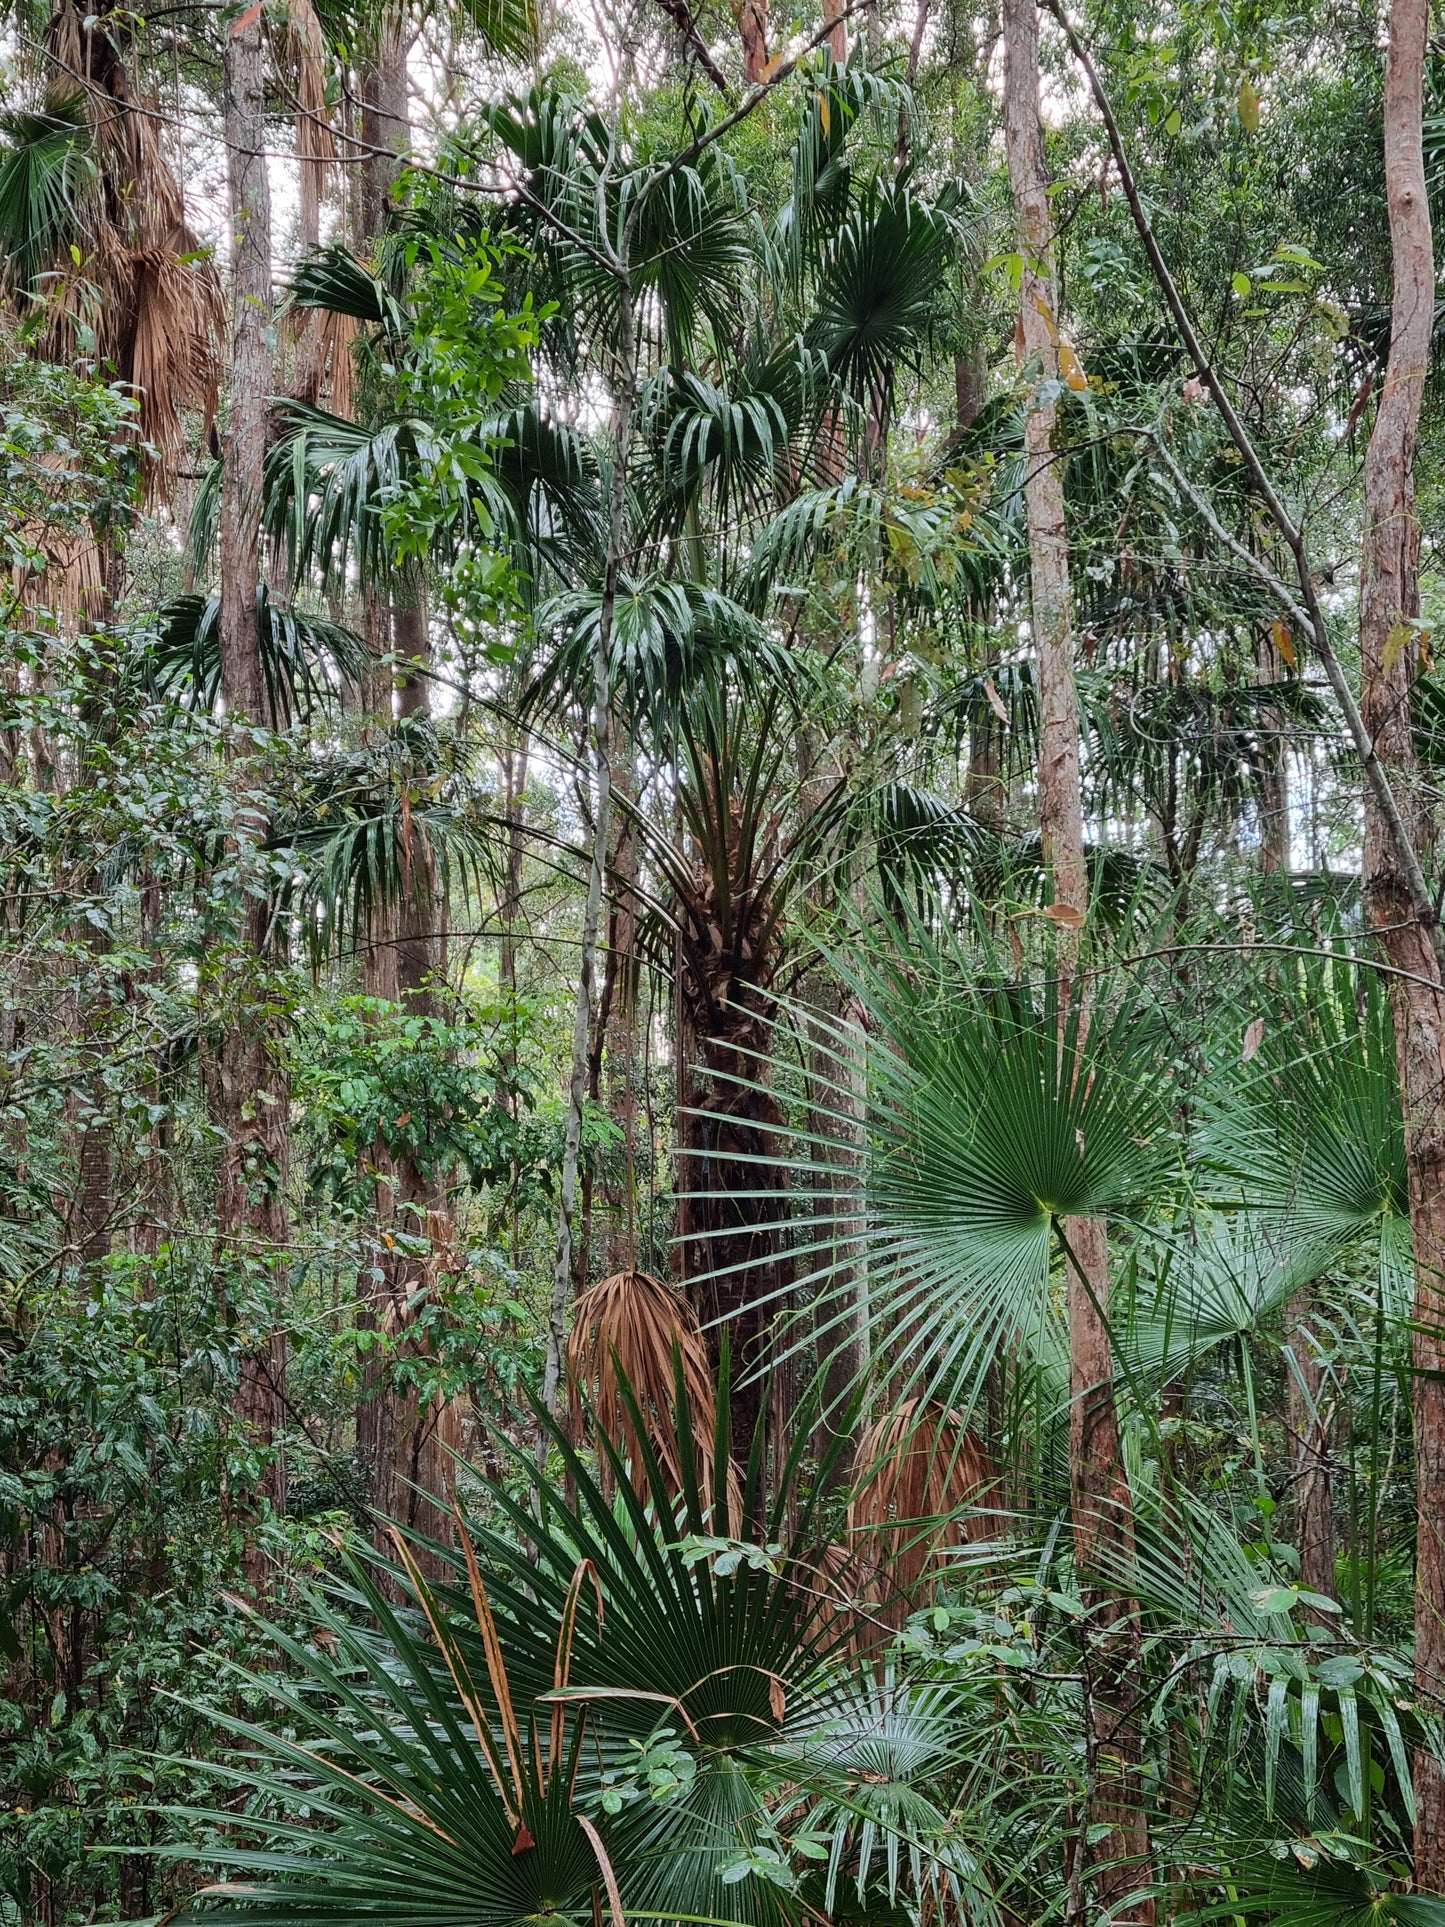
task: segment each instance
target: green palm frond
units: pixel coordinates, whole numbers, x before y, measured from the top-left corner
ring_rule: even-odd
[[[886,395],[898,366],[915,364],[939,317],[939,298],[958,242],[946,204],[920,202],[905,185],[873,189],[857,203],[831,240],[806,339],[825,354],[836,377],[860,403],[877,403]]]
[[[1266,1022],[1257,1056],[1217,1082],[1198,1142],[1203,1162],[1215,1172],[1219,1195],[1277,1220],[1304,1252],[1342,1252],[1366,1238],[1376,1243],[1389,1311],[1406,1317],[1410,1300],[1408,1176],[1389,999],[1374,972],[1360,969],[1346,953],[1324,966],[1301,958],[1289,1002],[1272,999],[1272,1012],[1294,1013],[1283,1026]]]
[[[705,689],[732,681],[743,687],[773,687],[798,692],[807,679],[805,667],[744,607],[716,590],[693,582],[653,576],[621,579],[612,608],[610,680],[616,701],[633,717],[673,718]],[[532,682],[527,699],[529,707],[590,700],[592,669],[602,613],[602,591],[591,589],[555,597],[538,613],[537,628],[560,639]]]
[[[257,597],[257,633],[268,700],[268,719],[274,727],[301,713],[338,701],[340,678],[360,676],[365,660],[364,642],[347,628],[274,601],[266,585],[260,584]],[[145,654],[145,667],[154,689],[161,694],[180,694],[193,707],[214,711],[220,698],[222,677],[219,625],[220,594],[190,594],[175,598],[160,610],[157,635]]]
[[[486,797],[463,770],[449,770],[431,723],[402,718],[377,745],[317,765],[302,804],[274,819],[272,841],[296,857],[298,868],[285,896],[289,910],[297,915],[315,967],[351,944],[365,941],[380,917],[407,902],[427,910],[434,890],[444,898],[454,889],[474,903],[500,887],[498,823]]]
[[[380,328],[398,341],[405,334],[405,313],[396,284],[399,275],[373,272],[341,244],[335,243],[304,256],[293,269],[288,298],[294,307],[323,310]],[[405,259],[400,250],[392,249],[388,257],[395,265]]]
[[[385,504],[400,495],[418,459],[418,441],[426,426],[405,420],[369,427],[300,402],[288,400],[277,407],[278,434],[267,450],[264,523],[273,541],[287,556],[292,579],[299,582],[312,570],[324,586],[343,585],[353,565],[367,581],[378,583],[388,580],[390,565],[382,515]]]
[[[171,1811],[192,1826],[223,1828],[222,1841],[203,1853],[232,1877],[200,1893],[179,1920],[247,1919],[294,1927],[376,1920],[411,1927],[518,1927],[542,1917],[587,1923],[612,1870],[600,1825],[588,1820],[575,1795],[586,1721],[559,1737],[545,1709],[526,1708],[527,1723],[478,1717],[483,1697],[456,1657],[455,1641],[413,1564],[402,1583],[406,1614],[390,1605],[353,1551],[342,1548],[342,1570],[381,1638],[315,1593],[305,1599],[310,1638],[263,1626],[285,1670],[238,1673],[239,1681],[276,1709],[272,1725],[216,1716],[238,1745],[238,1764],[200,1771],[251,1794],[246,1816],[198,1806]],[[477,1669],[495,1696],[506,1687],[505,1661]],[[467,1599],[468,1615],[483,1630],[492,1626],[483,1592]]]
[[[49,100],[43,109],[0,115],[0,256],[4,277],[12,288],[34,296],[42,292],[41,280],[73,245],[85,246],[83,201],[98,177],[91,150],[92,136],[84,94]]]

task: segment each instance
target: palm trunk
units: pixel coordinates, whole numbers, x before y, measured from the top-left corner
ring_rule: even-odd
[[[220,531],[222,680],[228,712],[234,719],[269,720],[257,629],[260,522],[269,394],[272,389],[271,207],[264,147],[264,41],[258,12],[238,19],[225,39],[225,118],[232,236],[232,386],[229,436],[222,491]],[[231,963],[234,1010],[210,1076],[214,1106],[226,1140],[216,1207],[218,1246],[231,1267],[263,1266],[273,1290],[280,1290],[289,1225],[283,1189],[289,1161],[288,1095],[265,984],[272,965],[269,902],[259,886],[245,894],[239,948]],[[235,1414],[241,1427],[264,1450],[276,1443],[284,1406],[284,1340],[279,1327],[243,1353]],[[237,820],[236,853],[243,880],[269,827],[263,805],[252,801]],[[254,799],[261,790],[254,749],[235,749],[237,784]],[[264,1488],[278,1510],[284,1505],[284,1468],[278,1455],[271,1459]],[[254,1550],[248,1563],[251,1578],[260,1578]]]
[[[1282,712],[1276,707],[1265,721],[1261,750],[1260,825],[1260,868],[1266,874],[1287,874],[1291,860],[1288,783],[1288,769]],[[1285,668],[1272,634],[1267,632],[1259,646],[1259,681],[1268,687],[1284,682]]]
[[[409,114],[407,60],[409,38],[400,13],[388,8],[379,20],[373,56],[363,64],[358,79],[360,95],[360,137],[363,156],[360,173],[360,215],[363,232],[358,238],[362,243],[375,242],[387,227],[393,190],[399,174],[399,158],[409,147]]]
[[[1406,822],[1415,853],[1424,851],[1430,829],[1411,736],[1411,686],[1419,668],[1419,646],[1409,622],[1418,614],[1418,527],[1415,516],[1413,467],[1434,313],[1434,265],[1422,141],[1422,96],[1429,21],[1426,0],[1392,0],[1384,96],[1385,177],[1392,248],[1393,292],[1390,352],[1379,408],[1364,467],[1365,524],[1360,606],[1363,720]],[[1413,1244],[1416,1273],[1414,1357],[1417,1502],[1416,1683],[1422,1710],[1445,1712],[1445,1243],[1445,1116],[1438,1099],[1445,1068],[1445,1008],[1431,935],[1415,907],[1394,836],[1371,787],[1365,789],[1365,892],[1369,918],[1395,971],[1391,987],[1409,1163]],[[1445,1892],[1445,1775],[1427,1748],[1416,1751],[1415,1884],[1426,1892]]]
[[[455,1441],[455,1415],[439,1395],[424,1401],[413,1387],[397,1387],[393,1361],[387,1360],[371,1375],[357,1419],[358,1455],[369,1477],[371,1503],[379,1515],[429,1537],[446,1537],[452,1462],[447,1446]],[[393,1158],[378,1146],[378,1219],[391,1230],[383,1237],[369,1319],[386,1332],[400,1358],[421,1356],[415,1333],[418,1295],[437,1292],[453,1246],[453,1225],[444,1185],[406,1154]],[[448,944],[448,908],[431,840],[411,810],[404,812],[398,896],[382,910],[369,954],[375,959],[370,987],[411,1014],[432,1018],[441,1014],[437,987],[445,980]],[[392,632],[396,658],[396,706],[399,719],[423,724],[430,718],[431,654],[428,614],[423,585],[411,580],[399,587],[392,600]],[[425,1256],[395,1239],[426,1239]]]
[[[1139,1638],[1136,1609],[1119,1590],[1119,1576],[1132,1559],[1132,1510],[1122,1465],[1108,1326],[1109,1283],[1107,1233],[1101,1221],[1076,1219],[1066,1224],[1070,1361],[1070,1476],[1075,1558],[1090,1613],[1085,1642],[1085,1673],[1091,1779],[1090,1826],[1107,1829],[1088,1851],[1098,1901],[1118,1919],[1153,1921],[1153,1901],[1128,1899],[1150,1877],[1149,1842],[1141,1778],[1141,1743],[1134,1707]],[[1088,1023],[1078,971],[1078,934],[1090,899],[1083,836],[1078,698],[1074,671],[1071,588],[1062,471],[1054,450],[1056,406],[1035,396],[1025,422],[1025,501],[1031,568],[1031,609],[1039,704],[1038,818],[1057,920],[1061,1009],[1080,999],[1075,1015],[1081,1042]],[[1040,386],[1059,381],[1058,326],[1053,266],[1054,234],[1039,97],[1038,28],[1035,0],[1005,0],[1005,140],[1023,266],[1020,325],[1027,362]]]
[[[773,977],[777,961],[772,903],[737,854],[737,835],[721,838],[731,874],[715,878],[704,865],[679,908],[675,1041],[677,1087],[678,1245],[680,1269],[715,1354],[726,1337],[732,1366],[732,1428],[735,1451],[746,1458],[765,1413],[763,1378],[768,1338],[792,1275],[777,1229],[783,1187],[774,1166],[783,1116],[764,1080],[772,1045]]]

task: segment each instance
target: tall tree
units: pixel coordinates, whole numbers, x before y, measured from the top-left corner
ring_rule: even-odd
[[[1431,828],[1412,736],[1412,687],[1419,672],[1419,531],[1415,513],[1414,464],[1435,309],[1433,249],[1422,136],[1422,106],[1428,26],[1427,0],[1392,0],[1384,95],[1385,173],[1393,279],[1389,357],[1364,469],[1364,531],[1360,607],[1363,719],[1405,818],[1416,853],[1423,853]],[[1371,788],[1365,792],[1365,890],[1370,921],[1395,972],[1391,984],[1407,1140],[1415,1273],[1415,1422],[1417,1478],[1416,1681],[1422,1704],[1438,1713],[1445,1705],[1445,1265],[1445,1003],[1431,935],[1411,899],[1392,834]],[[1445,1775],[1428,1747],[1416,1751],[1415,1879],[1428,1892],[1445,1892]]]
[[[1041,111],[1036,0],[1005,0],[1005,142],[1022,267],[1019,331],[1032,390],[1025,420],[1025,501],[1030,568],[1030,609],[1039,705],[1038,811],[1044,863],[1052,886],[1062,1021],[1084,1044],[1088,1026],[1086,991],[1078,972],[1079,938],[1090,901],[1083,828],[1078,691],[1075,678],[1072,598],[1062,465],[1056,445],[1062,338],[1054,268],[1055,236]],[[1109,1322],[1108,1234],[1100,1219],[1072,1218],[1066,1224],[1070,1380],[1070,1476],[1075,1554],[1089,1606],[1089,1726],[1095,1790],[1090,1820],[1105,1832],[1090,1849],[1100,1901],[1120,1919],[1153,1920],[1153,1901],[1130,1898],[1150,1871],[1132,1671],[1140,1654],[1137,1614],[1117,1588],[1133,1537],[1132,1509],[1121,1456]]]
[[[227,29],[224,60],[224,105],[231,235],[231,402],[220,510],[220,658],[226,709],[238,727],[231,741],[236,797],[232,854],[242,894],[239,938],[227,963],[227,1022],[211,1071],[214,1108],[226,1136],[216,1207],[217,1246],[236,1279],[260,1274],[274,1292],[279,1286],[289,1227],[284,1188],[289,1160],[288,1093],[274,1026],[270,978],[274,968],[271,897],[259,873],[258,854],[268,832],[264,760],[247,731],[269,717],[270,703],[258,632],[257,612],[268,401],[273,388],[271,202],[265,148],[264,27],[259,6],[240,16]],[[250,1336],[242,1355],[236,1418],[260,1447],[273,1448],[284,1408],[284,1338],[278,1323]],[[284,1503],[283,1466],[273,1455],[266,1477],[268,1495],[279,1510]]]

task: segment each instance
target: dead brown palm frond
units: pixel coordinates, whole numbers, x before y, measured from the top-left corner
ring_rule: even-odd
[[[32,521],[19,529],[19,541],[27,559],[11,568],[11,584],[22,609],[32,616],[47,616],[63,633],[74,634],[100,623],[105,618],[107,589],[101,547],[89,527],[42,525]]]
[[[648,1441],[671,1488],[667,1494],[649,1494],[657,1504],[675,1498],[683,1486],[682,1456],[675,1414],[679,1370],[683,1396],[687,1399],[700,1478],[705,1488],[710,1485],[712,1441],[716,1418],[715,1390],[706,1348],[695,1311],[686,1299],[649,1274],[634,1270],[619,1272],[589,1288],[577,1301],[567,1351],[570,1427],[573,1438],[580,1441],[588,1414],[632,1467],[634,1479],[645,1480],[644,1454],[624,1386],[646,1427]]]
[[[163,145],[163,130],[150,105],[132,92],[122,54],[127,31],[118,15],[85,15],[69,0],[62,0],[51,16],[45,42],[53,97],[83,101],[94,171],[75,209],[77,240],[61,248],[42,282],[46,320],[41,349],[50,359],[76,359],[83,331],[93,337],[93,355],[137,392],[139,436],[151,451],[144,468],[148,496],[165,495],[186,451],[185,411],[200,415],[207,433],[217,405],[220,353],[225,334],[225,306],[216,266],[186,221],[184,195]]]
[[[290,392],[299,400],[313,406],[326,406],[333,415],[351,420],[354,410],[354,372],[353,349],[361,330],[355,317],[326,309],[295,307],[290,309],[289,322],[295,343],[295,357]]]
[[[337,146],[330,122],[327,95],[328,52],[320,20],[309,0],[288,0],[283,49],[295,95],[297,157],[319,201],[323,193],[336,158]]]
[[[855,1552],[876,1570],[890,1594],[894,1612],[915,1601],[924,1583],[936,1580],[942,1569],[940,1555],[949,1547],[988,1538],[993,1530],[979,1509],[997,1477],[986,1452],[959,1412],[907,1399],[868,1429],[859,1445],[856,1461],[857,1482],[849,1510],[850,1539]]]

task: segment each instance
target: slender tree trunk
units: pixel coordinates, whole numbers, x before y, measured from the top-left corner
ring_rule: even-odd
[[[220,649],[227,712],[234,720],[271,721],[257,633],[260,522],[269,394],[272,390],[271,207],[264,147],[264,40],[258,11],[235,21],[226,36],[224,82],[232,251],[232,364],[231,409],[220,513]],[[256,852],[268,832],[263,763],[249,744],[233,749],[237,785],[247,799],[238,815],[234,846],[244,894],[242,927],[227,989],[234,1009],[210,1075],[214,1107],[226,1137],[216,1209],[218,1248],[230,1269],[264,1277],[272,1294],[282,1290],[289,1225],[284,1193],[289,1157],[288,1093],[279,1054],[267,981],[274,968],[268,893],[254,873]],[[242,1356],[236,1415],[241,1426],[265,1451],[275,1446],[284,1408],[284,1339],[278,1322],[266,1333],[251,1334]],[[278,1455],[271,1458],[264,1489],[278,1510],[284,1503],[284,1468]],[[253,1549],[249,1576],[260,1577]]]
[[[826,42],[836,66],[842,67],[848,60],[848,39],[844,0],[823,0],[823,10],[824,20],[831,25]]]
[[[631,287],[624,264],[618,283],[619,362],[613,408],[612,433],[613,447],[608,536],[594,660],[590,726],[594,816],[587,891],[585,899],[562,1166],[559,1189],[559,1224],[542,1391],[545,1410],[555,1418],[560,1392],[567,1312],[573,1277],[573,1239],[583,1119],[588,1090],[592,1011],[599,929],[611,830],[612,732],[610,667],[613,625],[626,531],[627,484],[636,393],[636,324]]]
[[[1291,862],[1287,758],[1282,711],[1275,707],[1262,722],[1262,776],[1260,802],[1260,868],[1266,874],[1287,874]],[[1268,687],[1285,681],[1285,667],[1272,634],[1267,632],[1259,646],[1259,681]]]
[[[767,0],[732,0],[742,49],[744,80],[750,86],[758,85],[763,81],[768,59],[767,46]]]
[[[434,1299],[453,1265],[454,1227],[444,1184],[405,1152],[393,1158],[378,1146],[378,1218],[385,1226],[371,1316],[396,1351],[372,1375],[358,1415],[358,1455],[368,1473],[376,1513],[429,1537],[446,1538],[452,1461],[447,1447],[456,1442],[456,1415],[440,1393],[424,1399],[413,1386],[397,1386],[395,1364],[425,1357],[428,1340],[416,1331],[420,1305]],[[438,993],[447,969],[449,911],[432,842],[419,815],[419,793],[404,812],[398,896],[381,915],[374,984],[409,1014],[430,1018],[444,1014]],[[424,725],[431,716],[431,645],[424,585],[412,580],[398,586],[391,601],[398,724]]]
[[[1023,268],[1020,317],[1024,354],[1037,386],[1025,423],[1025,502],[1031,566],[1031,613],[1038,690],[1040,749],[1038,800],[1042,848],[1056,915],[1061,1008],[1085,994],[1077,974],[1078,938],[1090,898],[1083,837],[1079,715],[1073,656],[1072,603],[1062,470],[1054,448],[1056,405],[1038,392],[1059,379],[1059,332],[1053,264],[1054,234],[1039,97],[1038,28],[1035,0],[1005,0],[1005,141]],[[1070,1371],[1070,1476],[1076,1563],[1090,1611],[1085,1647],[1091,1777],[1090,1825],[1110,1829],[1088,1852],[1099,1902],[1118,1919],[1153,1921],[1153,1902],[1128,1898],[1152,1877],[1141,1774],[1141,1744],[1134,1707],[1139,1636],[1134,1604],[1120,1592],[1120,1573],[1132,1558],[1132,1511],[1122,1465],[1108,1326],[1109,1287],[1107,1234],[1101,1221],[1076,1219],[1067,1222]],[[1082,1004],[1074,1014],[1082,1040],[1088,1016]]]
[[[1419,531],[1415,516],[1413,468],[1434,314],[1434,266],[1422,140],[1422,103],[1429,16],[1426,0],[1392,0],[1384,95],[1385,180],[1392,247],[1393,293],[1389,360],[1364,469],[1365,530],[1360,601],[1362,716],[1419,854],[1430,829],[1411,737],[1411,687],[1419,666],[1418,638],[1409,625],[1418,612]],[[1416,1685],[1424,1710],[1445,1713],[1445,1206],[1445,1010],[1431,936],[1416,913],[1393,836],[1371,788],[1366,787],[1365,887],[1367,912],[1391,964],[1402,973],[1391,984],[1409,1163],[1416,1287],[1414,1352],[1418,1535],[1415,1632]],[[1427,1748],[1416,1751],[1415,1881],[1424,1892],[1445,1893],[1445,1778]]]
[[[613,793],[619,808],[614,805],[612,858],[613,902],[609,915],[608,934],[610,996],[607,1001],[605,1051],[608,1113],[621,1139],[620,1153],[614,1152],[607,1171],[604,1196],[607,1214],[607,1270],[612,1273],[636,1266],[636,1165],[639,1069],[637,932],[639,911],[637,828],[630,811],[636,800],[636,772],[630,739],[623,735],[613,756]]]
[[[408,150],[410,136],[407,61],[411,34],[398,7],[387,7],[377,20],[375,46],[369,59],[363,63],[358,78],[360,97],[360,137],[362,148],[360,212],[363,231],[359,241],[374,244],[388,225],[392,195],[400,170],[400,157]]]
[[[1313,1292],[1307,1285],[1291,1296],[1285,1315],[1291,1359],[1288,1384],[1288,1423],[1294,1450],[1294,1495],[1295,1534],[1300,1552],[1300,1581],[1305,1588],[1326,1597],[1335,1596],[1335,1536],[1329,1460],[1330,1432],[1326,1402],[1326,1376],[1312,1324]],[[1314,1614],[1322,1624],[1326,1616]]]

